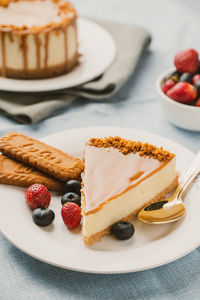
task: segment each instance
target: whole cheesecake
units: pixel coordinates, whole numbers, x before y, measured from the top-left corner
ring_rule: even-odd
[[[150,144],[127,140],[117,137],[103,138],[92,138],[86,144],[84,154],[85,169],[82,178],[82,215],[83,219],[82,230],[82,237],[86,246],[90,246],[98,241],[105,235],[110,233],[111,226],[117,222],[125,220],[129,220],[135,216],[145,205],[158,201],[177,186],[178,182],[178,178],[176,170],[176,155]]]
[[[24,79],[35,79],[52,77],[69,72],[78,62],[78,50],[76,20],[77,16],[75,10],[70,3],[62,0],[0,0],[0,75],[6,77]]]

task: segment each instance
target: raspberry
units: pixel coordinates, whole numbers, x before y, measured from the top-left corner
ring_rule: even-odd
[[[27,203],[31,209],[35,209],[41,207],[48,207],[50,203],[51,197],[49,192],[47,188],[44,186],[40,184],[33,184],[26,190],[25,195],[25,196]]]
[[[162,91],[165,93],[175,85],[176,83],[173,79],[169,78],[171,79],[167,79],[163,84],[162,87]]]
[[[68,202],[62,206],[61,213],[63,220],[65,224],[70,229],[72,229],[78,226],[80,222],[81,218],[81,211],[80,207],[76,204],[71,202]]]
[[[196,104],[195,102],[195,106],[200,107],[200,98],[198,98]]]
[[[174,87],[167,91],[166,95],[172,99],[178,102],[186,104],[190,104],[196,99],[197,95],[197,90],[194,86],[187,82],[178,82]]]
[[[174,64],[176,67],[177,71],[181,72],[182,73],[186,72],[191,74],[196,72],[198,68],[199,64],[198,57],[198,53],[193,49],[186,49],[188,50],[183,50],[176,53],[174,59]]]

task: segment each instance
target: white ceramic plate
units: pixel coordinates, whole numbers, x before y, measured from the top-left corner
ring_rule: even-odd
[[[70,73],[52,78],[47,79],[31,80],[18,80],[0,77],[0,90],[8,91],[23,92],[40,92],[56,90],[73,87],[82,84],[95,78],[102,74],[106,69],[110,66],[114,59],[116,54],[116,46],[114,41],[111,35],[104,29],[95,23],[80,17],[77,21],[78,27],[79,52],[81,55],[80,60],[80,64],[71,71]]]
[[[60,214],[61,208],[60,197],[53,196],[50,207],[55,211],[56,217],[54,223],[46,228],[39,227],[33,223],[30,210],[25,202],[24,195],[25,188],[0,185],[0,228],[5,237],[18,248],[30,255],[40,260],[50,264],[65,268],[84,272],[99,273],[125,273],[148,269],[168,263],[177,259],[185,255],[200,245],[200,238],[199,234],[200,222],[199,214],[200,208],[200,182],[195,182],[184,200],[187,210],[186,217],[181,221],[175,223],[163,225],[150,225],[139,222],[136,218],[133,222],[135,226],[135,234],[130,240],[124,241],[117,240],[109,236],[103,238],[101,242],[97,243],[89,248],[85,247],[81,238],[80,228],[71,231],[67,229],[63,222]],[[49,136],[42,140],[69,153],[81,158],[83,153],[84,142],[90,137],[117,135],[126,138],[130,138],[136,140],[147,141],[156,145],[161,146],[177,154],[177,169],[182,172],[188,167],[194,158],[194,154],[182,146],[174,142],[151,133],[125,128],[103,127],[86,128],[70,130]],[[103,185],[105,183],[101,182],[99,184]]]

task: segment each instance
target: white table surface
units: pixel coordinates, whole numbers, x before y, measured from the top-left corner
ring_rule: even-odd
[[[187,1],[183,0],[167,0],[163,1],[155,0],[148,1],[142,0],[83,0],[73,0],[80,16],[110,20],[118,22],[134,23],[145,26],[152,34],[152,43],[149,49],[142,57],[134,74],[119,92],[110,99],[101,103],[78,99],[65,110],[58,112],[52,117],[33,126],[21,125],[0,115],[0,135],[12,130],[25,133],[37,138],[66,129],[89,126],[100,126],[104,125],[128,127],[150,131],[174,140],[196,153],[200,147],[200,134],[179,129],[168,122],[160,109],[156,92],[155,83],[160,73],[172,66],[173,56],[176,51],[186,48],[194,48],[200,51],[200,23],[199,18],[200,4],[198,0]],[[200,247],[185,257],[177,261],[155,269],[136,273],[120,275],[96,275],[86,274],[60,269],[40,262],[24,254],[9,243],[1,234],[0,237],[0,299],[67,299],[200,299]]]

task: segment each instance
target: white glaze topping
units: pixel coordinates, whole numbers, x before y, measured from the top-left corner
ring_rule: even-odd
[[[130,153],[126,155],[123,154],[116,149],[110,148],[100,148],[93,146],[86,145],[85,152],[85,171],[83,177],[83,192],[85,196],[85,211],[86,213],[99,207],[103,203],[109,199],[123,193],[128,188],[132,186],[162,165],[163,163],[154,158],[141,156],[137,153]],[[133,178],[139,173],[139,177]]]
[[[0,25],[8,25],[6,26],[12,25],[18,27],[26,26],[27,27],[40,26],[44,26],[48,24],[53,22],[57,23],[61,21],[64,15],[62,14],[58,15],[59,7],[53,1],[49,0],[38,0],[34,1],[22,1],[12,2],[6,7],[0,6]]]

